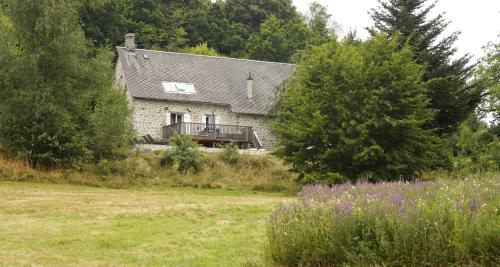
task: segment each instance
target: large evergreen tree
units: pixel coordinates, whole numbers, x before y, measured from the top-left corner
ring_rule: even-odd
[[[438,128],[440,133],[449,133],[455,131],[460,123],[467,118],[476,107],[480,99],[480,92],[468,83],[473,67],[469,64],[470,56],[466,55],[456,59],[457,49],[453,46],[458,37],[457,31],[448,36],[442,36],[449,23],[445,20],[442,13],[429,19],[430,12],[434,9],[436,2],[428,4],[428,0],[391,0],[379,1],[380,7],[371,10],[370,14],[375,23],[373,28],[369,29],[373,35],[381,32],[391,35],[399,31],[401,38],[401,45],[407,42],[412,46],[417,62],[425,66],[426,71],[423,77],[427,83],[429,96],[431,100],[430,107],[438,111],[434,120],[426,126],[430,128]]]
[[[410,179],[429,164],[429,152],[432,148],[434,139],[432,131],[423,129],[422,125],[432,119],[433,111],[428,107],[427,91],[422,79],[425,70],[413,60],[413,54],[408,46],[399,47],[398,38],[389,40],[384,36],[377,36],[363,44],[352,42],[339,43],[335,41],[312,49],[311,54],[302,61],[295,74],[282,91],[276,109],[277,121],[273,128],[278,138],[280,146],[279,154],[307,179],[309,177],[316,178],[307,182],[325,181],[330,182],[338,182],[346,179],[368,178],[373,181],[404,178]]]

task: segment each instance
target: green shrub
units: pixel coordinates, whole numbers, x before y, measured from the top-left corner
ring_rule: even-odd
[[[353,186],[349,184],[331,187],[321,186],[308,186],[304,188],[297,202],[283,204],[273,212],[268,226],[269,254],[276,263],[285,266],[498,266],[500,262],[500,220],[499,212],[500,204],[500,188],[498,183],[499,175],[478,180],[441,180],[432,182],[367,184],[363,183]]]
[[[171,167],[174,165],[175,161],[175,156],[172,150],[164,150],[160,155],[159,159],[159,163],[160,167]]]
[[[110,88],[104,88],[96,101],[97,102],[91,117],[91,121],[93,132],[91,138],[93,156],[97,159],[112,159],[123,158],[130,147],[130,142],[133,136],[133,126],[128,118],[131,113],[126,95],[122,89],[112,87]]]
[[[110,162],[107,160],[103,159],[96,165],[97,173],[101,175],[107,176],[112,174],[111,165],[110,167]]]
[[[448,150],[451,155],[449,158],[451,163],[449,168],[440,168],[457,172],[464,172],[466,173],[500,171],[500,136],[495,127],[490,127],[485,123],[474,117],[471,117],[460,126],[457,132],[444,140],[443,145],[440,150],[444,151]]]
[[[128,178],[140,178],[150,177],[152,170],[151,166],[147,160],[143,158],[139,157],[135,157],[127,160],[127,165],[126,163],[128,174]]]
[[[79,119],[66,110],[59,107],[57,101],[53,97],[44,95],[42,92],[34,92],[11,98],[8,104],[4,105],[0,105],[0,140],[4,141],[8,146],[9,155],[26,161],[33,167],[53,168],[61,166],[67,168],[72,168],[81,169],[91,156],[91,152],[86,146],[88,139],[83,133],[82,129],[74,122]],[[29,110],[29,112],[21,112],[21,110]]]
[[[172,146],[171,152],[165,152],[160,158],[160,162],[168,166],[168,164],[173,165],[174,161],[177,165],[178,170],[182,173],[193,172],[198,173],[202,168],[204,163],[204,159],[202,153],[198,149],[198,144],[189,137],[181,135],[176,135],[170,139]]]
[[[220,156],[222,161],[232,166],[237,166],[241,159],[241,156],[238,151],[239,147],[236,143],[230,143],[223,146],[223,150]]]

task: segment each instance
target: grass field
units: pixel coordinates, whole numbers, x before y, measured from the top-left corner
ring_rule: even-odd
[[[273,207],[289,198],[276,194],[234,190],[170,189],[135,189],[119,190],[67,185],[0,182],[0,265],[13,266],[27,265],[58,266],[83,266],[149,265],[172,266],[227,266],[260,265],[264,263],[264,249],[266,242],[266,222]]]

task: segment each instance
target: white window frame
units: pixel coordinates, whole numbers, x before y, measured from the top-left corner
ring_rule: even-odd
[[[185,118],[186,114],[179,112],[166,112],[166,116],[165,121],[166,126],[167,126],[182,122],[185,122]],[[172,121],[172,116],[174,116],[175,114],[175,122]],[[178,121],[179,117],[180,115],[180,121]]]

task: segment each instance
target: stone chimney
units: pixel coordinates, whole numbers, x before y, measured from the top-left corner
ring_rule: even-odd
[[[247,95],[250,100],[253,99],[253,81],[254,81],[251,75],[251,71],[249,74],[249,76],[247,80]]]
[[[135,34],[133,33],[127,33],[125,36],[125,46],[127,50],[134,50],[136,49],[135,38]]]

